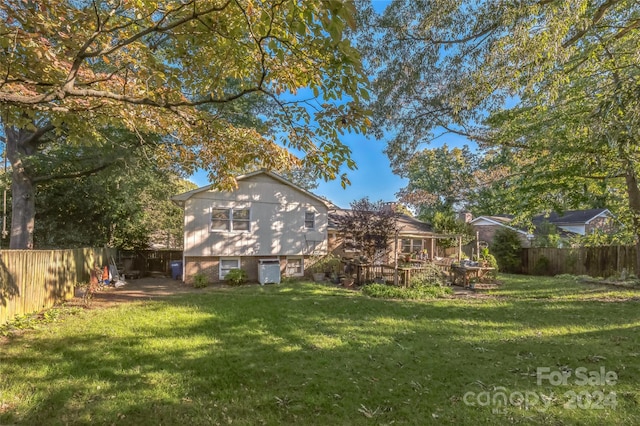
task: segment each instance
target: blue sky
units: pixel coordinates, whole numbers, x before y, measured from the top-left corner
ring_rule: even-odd
[[[340,207],[348,208],[353,201],[367,197],[372,201],[393,201],[397,199],[396,193],[407,184],[407,180],[393,174],[388,157],[383,152],[386,145],[386,140],[377,140],[358,134],[346,134],[341,141],[352,149],[352,157],[358,166],[357,170],[345,170],[352,184],[345,189],[341,188],[340,179],[328,182],[320,181],[319,187],[311,192],[324,197]],[[465,139],[455,135],[448,135],[439,138],[428,147],[432,148],[439,147],[446,143],[449,148],[460,147],[470,143]],[[190,179],[199,186],[204,186],[210,183],[205,172],[197,172]]]
[[[392,201],[396,199],[396,193],[407,184],[407,180],[393,174],[391,170],[389,160],[383,152],[385,145],[384,141],[379,141],[360,134],[347,134],[342,137],[342,142],[349,146],[352,152],[352,157],[357,165],[357,169],[351,170],[344,168],[351,183],[346,189],[342,187],[339,179],[327,182],[320,180],[319,185],[313,192],[329,200],[340,207],[348,208],[351,202],[366,197],[373,201]],[[191,180],[200,187],[209,184],[206,172],[200,171],[191,176]],[[373,0],[372,3],[377,12],[381,13],[389,3],[389,0]]]
[[[348,208],[351,202],[367,197],[372,201],[395,201],[397,192],[402,188],[407,185],[408,181],[392,173],[388,157],[383,152],[386,145],[386,140],[376,140],[372,137],[367,137],[360,134],[346,134],[342,139],[343,143],[351,148],[353,158],[357,165],[357,170],[344,170],[352,184],[345,189],[341,187],[340,179],[327,182],[319,180],[319,186],[312,192],[326,198],[340,207]],[[446,135],[439,138],[428,147],[435,148],[446,144],[449,148],[462,146],[470,143],[465,139],[456,135]],[[191,180],[199,186],[204,186],[210,183],[205,172],[199,172],[192,176]],[[378,12],[382,12],[389,3],[389,0],[373,0],[372,3]]]

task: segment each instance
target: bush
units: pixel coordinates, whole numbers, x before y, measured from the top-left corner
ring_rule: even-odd
[[[491,248],[500,270],[505,272],[518,273],[522,271],[522,248],[521,241],[516,231],[506,228],[501,228],[496,231],[492,243]]]
[[[247,281],[247,274],[244,270],[240,269],[232,269],[225,275],[225,280],[228,285],[235,286],[239,286],[243,284]]]
[[[541,256],[536,262],[534,266],[533,271],[534,275],[552,275],[550,269],[550,261],[547,257],[543,256]]]
[[[309,261],[309,266],[305,268],[312,273],[336,273],[340,272],[341,263],[340,258],[330,253],[322,256],[316,256],[312,257]]]
[[[198,273],[194,275],[193,280],[194,278],[193,286],[196,288],[202,288],[206,287],[209,283],[207,276],[203,273]]]
[[[415,287],[398,287],[390,285],[373,283],[375,284],[369,284],[363,287],[362,292],[368,296],[376,298],[399,299],[422,299],[443,297],[453,293],[453,290],[449,287],[444,287],[432,285],[427,285]]]

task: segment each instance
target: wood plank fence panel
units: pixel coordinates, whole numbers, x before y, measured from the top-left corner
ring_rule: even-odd
[[[109,256],[115,256],[115,249],[101,248],[85,248],[83,249],[57,250],[8,250],[0,251],[0,325],[6,322],[18,315],[36,312],[52,306],[61,301],[72,298],[75,285],[89,281],[91,268],[96,265],[100,266],[108,263]]]
[[[632,274],[635,270],[635,262],[636,250],[635,246],[602,246],[600,247],[565,248],[526,248],[522,250],[522,273],[530,275],[555,275],[562,274],[583,275],[607,277],[620,273],[624,270]]]

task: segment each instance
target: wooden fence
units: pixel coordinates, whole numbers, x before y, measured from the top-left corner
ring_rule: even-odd
[[[6,250],[0,251],[0,325],[12,319],[17,315],[35,312],[52,306],[58,302],[73,297],[75,284],[89,281],[91,268],[95,265],[101,266],[108,264],[108,256],[115,256],[115,249],[105,249],[86,248],[66,250]]]
[[[635,246],[603,246],[601,247],[566,248],[526,248],[522,250],[522,273],[530,275],[554,275],[566,273],[568,274],[607,277],[620,273],[624,270],[630,273],[635,272],[635,262],[636,250]]]

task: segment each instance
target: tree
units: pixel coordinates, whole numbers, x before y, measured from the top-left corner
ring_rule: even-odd
[[[286,170],[280,171],[279,174],[284,178],[298,186],[308,191],[312,191],[318,187],[318,176],[314,172],[309,166],[304,166]]]
[[[399,192],[400,200],[417,208],[420,216],[430,220],[436,212],[451,212],[457,208],[468,207],[471,195],[479,185],[478,177],[479,169],[476,156],[472,153],[468,147],[449,149],[447,144],[439,148],[425,149],[414,154],[408,162],[405,169],[400,173],[409,179],[408,185]]]
[[[107,245],[123,249],[147,248],[151,244],[159,244],[173,248],[181,246],[183,235],[183,211],[170,201],[170,196],[192,189],[196,186],[180,178],[174,171],[159,168],[153,158],[153,152],[146,150],[145,155],[135,150],[126,161],[91,175],[40,182],[36,194],[36,218],[38,225],[34,233],[34,244],[39,248],[82,247]],[[45,175],[40,169],[37,175]]]
[[[455,213],[452,211],[436,211],[432,216],[421,218],[423,220],[432,224],[434,231],[440,234],[457,235],[461,237],[460,241],[456,238],[441,238],[437,240],[437,244],[442,247],[457,247],[459,243],[465,245],[470,243],[475,240],[476,233],[472,225],[457,219]]]
[[[209,170],[211,181],[222,188],[233,187],[236,173],[251,166],[279,170],[294,166],[311,166],[321,178],[336,179],[342,164],[354,169],[349,150],[338,138],[343,132],[364,132],[368,122],[359,99],[368,95],[358,53],[347,40],[345,29],[352,25],[353,4],[336,0],[319,2],[232,0],[210,0],[171,2],[132,1],[84,2],[53,0],[36,2],[12,0],[0,4],[0,115],[3,137],[12,172],[13,210],[11,248],[32,247],[35,211],[34,196],[38,178],[28,163],[30,158],[49,148],[64,145],[101,147],[113,142],[105,135],[106,128],[121,127],[137,135],[139,145],[149,144],[148,135],[161,134],[160,145],[166,150],[162,161],[179,163],[187,173],[197,168]],[[261,129],[247,122],[246,108],[257,108]],[[346,174],[340,175],[344,185],[348,182]],[[91,166],[82,173],[94,173]]]
[[[556,226],[552,224],[547,221],[544,221],[536,226],[536,231],[533,238],[532,242],[532,247],[545,247],[556,248],[560,247],[562,243],[560,235]]]
[[[371,19],[373,32],[381,28],[382,35],[362,39],[373,45],[367,51],[376,77],[373,86],[376,95],[373,105],[377,135],[390,131],[394,134],[387,151],[393,163],[400,167],[410,159],[417,147],[447,133],[463,135],[477,142],[481,148],[494,148],[509,172],[495,188],[531,215],[546,209],[559,210],[595,200],[588,193],[592,190],[601,201],[626,206],[619,216],[632,228],[640,245],[640,172],[637,143],[640,130],[639,65],[637,47],[640,43],[640,5],[632,0],[590,0],[501,2],[499,8],[492,2],[450,1],[419,2],[395,0],[380,17],[367,11],[362,15]],[[640,253],[636,264],[640,270]]]
[[[344,242],[370,260],[374,260],[380,252],[387,253],[391,242],[395,235],[397,230],[396,217],[397,213],[385,203],[381,201],[371,202],[367,197],[350,203],[351,209],[334,216],[338,232]]]
[[[522,244],[518,235],[517,232],[511,229],[501,227],[496,232],[491,243],[491,250],[497,261],[500,270],[504,272],[517,273],[521,272],[522,264]]]

